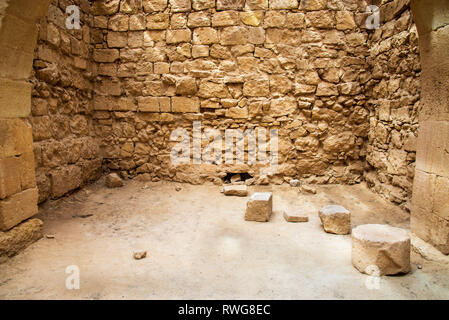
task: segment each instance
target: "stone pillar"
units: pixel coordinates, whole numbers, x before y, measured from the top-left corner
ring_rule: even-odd
[[[37,206],[38,194],[36,186],[32,133],[31,127],[27,119],[30,113],[31,105],[31,85],[28,81],[32,66],[37,37],[37,20],[45,14],[50,0],[16,0],[12,1],[0,0],[0,231],[8,230],[37,213]]]
[[[417,149],[417,156],[412,202],[411,231],[419,237],[433,245],[445,254],[449,254],[449,0],[412,0],[412,11],[419,35],[420,52],[422,69],[421,80],[421,98],[420,125]]]

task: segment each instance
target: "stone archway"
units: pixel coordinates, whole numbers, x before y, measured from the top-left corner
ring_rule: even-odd
[[[449,0],[412,0],[412,10],[418,31],[422,69],[421,80],[422,94],[421,98],[420,125],[417,150],[416,168],[413,192],[411,224],[411,231],[424,240],[429,242],[445,254],[449,254],[449,116]]]
[[[33,141],[31,127],[27,119],[30,113],[32,87],[28,80],[32,67],[38,32],[36,21],[46,14],[50,0],[0,0],[0,231],[9,230],[21,222],[37,213],[37,207],[38,195],[34,167]]]

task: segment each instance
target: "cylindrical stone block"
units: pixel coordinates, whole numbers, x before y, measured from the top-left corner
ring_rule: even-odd
[[[373,275],[392,275],[400,273],[408,273],[410,270],[410,237],[406,230],[386,225],[376,224],[368,224],[358,226],[352,230],[352,263],[354,267],[362,273]]]

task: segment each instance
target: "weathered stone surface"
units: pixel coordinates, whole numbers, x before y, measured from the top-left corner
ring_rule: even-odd
[[[50,177],[52,185],[51,194],[53,198],[58,198],[67,193],[71,191],[80,187],[82,183],[81,176],[81,168],[77,166],[74,165],[70,166],[55,170],[50,173]]]
[[[297,213],[293,213],[285,211],[284,211],[283,215],[284,219],[288,222],[308,222],[309,220],[308,215],[303,213],[299,214]]]
[[[172,111],[174,112],[187,113],[195,112],[199,112],[200,108],[199,98],[176,97],[172,97]]]
[[[247,186],[245,185],[224,185],[223,187],[224,195],[229,196],[235,196],[246,197],[248,193]]]
[[[37,219],[29,219],[19,224],[10,230],[3,232],[0,231],[0,264],[5,262],[7,259],[12,257],[33,243],[42,238],[42,228],[43,224],[41,220]]]
[[[324,207],[319,210],[319,216],[322,224],[325,231],[329,233],[338,234],[342,235],[351,233],[351,225],[350,212],[342,206],[336,205],[329,205]]]
[[[123,186],[123,182],[121,178],[116,173],[112,173],[106,176],[106,186],[109,188],[114,188],[121,187]]]
[[[247,203],[246,211],[245,216],[245,220],[249,221],[266,222],[270,219],[272,212],[272,193],[268,192],[255,192],[250,198]]]
[[[17,225],[19,223],[35,215],[38,211],[37,202],[38,204],[38,192],[37,188],[32,188],[13,195],[7,198],[0,201],[0,231],[6,231]]]
[[[375,224],[359,225],[352,230],[352,265],[361,272],[369,274],[373,271],[378,272],[377,276],[388,275],[393,275],[401,273],[408,273],[410,270],[410,238],[406,230],[385,225]]]

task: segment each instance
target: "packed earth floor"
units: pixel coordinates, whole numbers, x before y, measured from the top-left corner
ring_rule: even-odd
[[[229,197],[220,193],[220,186],[210,185],[197,186],[164,182],[128,181],[123,188],[107,189],[101,180],[65,198],[45,203],[40,209],[38,217],[44,221],[44,237],[19,254],[0,266],[0,299],[449,299],[449,268],[440,262],[426,260],[413,249],[411,257],[411,272],[406,275],[381,277],[377,283],[369,276],[359,273],[351,264],[351,235],[344,236],[328,234],[323,231],[318,215],[319,208],[328,204],[340,204],[349,209],[352,215],[352,227],[367,223],[382,223],[409,229],[409,214],[368,190],[364,185],[346,186],[339,185],[317,186],[317,195],[300,194],[297,189],[286,185],[249,187],[249,192],[269,190],[273,192],[273,214],[269,223],[249,222],[244,220],[245,206],[249,197]],[[66,289],[66,267],[76,265],[80,271],[80,290]],[[287,223],[282,216],[282,210],[308,213],[309,223]],[[147,257],[136,261],[132,254],[137,250],[147,250]]]

